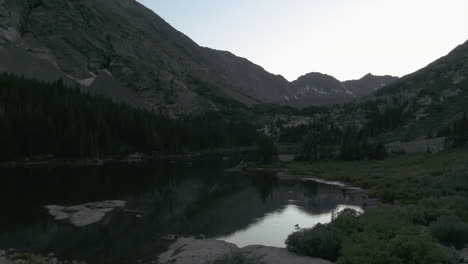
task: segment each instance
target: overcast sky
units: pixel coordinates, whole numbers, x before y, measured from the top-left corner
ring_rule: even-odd
[[[388,74],[401,76],[415,71],[444,55],[457,46],[468,40],[468,0],[138,0],[153,10],[174,27],[196,41],[199,45],[222,50],[228,50],[239,56],[244,57],[272,72],[293,80],[307,72],[320,72],[332,75],[341,80],[356,79],[370,72],[378,75]]]

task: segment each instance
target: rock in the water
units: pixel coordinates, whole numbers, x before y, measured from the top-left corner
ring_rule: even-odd
[[[113,208],[102,208],[104,209],[99,209],[91,210],[87,209],[79,211],[73,214],[70,219],[70,223],[74,225],[79,227],[84,226],[98,222],[102,220],[107,213],[113,210]]]
[[[235,245],[230,243],[218,240],[199,240],[192,238],[182,238],[172,245],[167,252],[164,253],[159,256],[159,262],[163,264],[169,263],[176,264],[205,264],[227,255],[236,254],[240,252],[239,248]]]
[[[4,250],[0,250],[0,257],[4,257],[6,255],[6,251]]]
[[[296,255],[284,248],[280,248],[263,246],[249,246],[239,249],[236,245],[219,240],[209,239],[200,240],[192,238],[181,238],[170,247],[168,251],[159,256],[159,263],[166,264],[204,264],[212,262],[217,259],[231,255],[242,255],[259,263],[266,264],[333,264],[326,260]]]
[[[106,201],[90,203],[68,207],[56,205],[49,205],[45,207],[49,210],[49,214],[53,216],[57,221],[65,220],[69,220],[71,224],[80,227],[99,222],[110,212],[117,208],[122,208],[126,206],[126,202],[124,201],[114,200],[116,201]]]
[[[67,212],[66,213],[67,208],[63,206],[51,205],[45,207],[49,210],[49,214],[51,214],[55,219],[56,220],[63,220],[67,219],[71,217],[71,214]]]
[[[242,254],[248,258],[257,260],[259,263],[270,264],[282,264],[286,263],[291,264],[331,264],[333,263],[326,260],[315,258],[297,255],[291,252],[284,248],[271,247],[254,245],[255,246],[248,246],[241,249]]]

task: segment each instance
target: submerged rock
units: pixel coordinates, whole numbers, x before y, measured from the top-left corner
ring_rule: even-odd
[[[332,263],[326,260],[297,255],[284,248],[271,247],[256,245],[239,248],[234,244],[219,240],[209,239],[200,240],[193,238],[181,238],[170,247],[169,250],[159,256],[159,263],[166,264],[203,264],[210,263],[217,259],[227,256],[238,255],[242,255],[252,260],[256,263],[269,264],[332,264]]]
[[[72,206],[69,207],[56,205],[49,205],[44,207],[49,210],[49,214],[54,217],[58,221],[69,220],[69,222],[75,226],[80,227],[96,223],[100,221],[110,212],[117,208],[122,208],[126,206],[126,201],[113,200],[115,201],[104,201]]]

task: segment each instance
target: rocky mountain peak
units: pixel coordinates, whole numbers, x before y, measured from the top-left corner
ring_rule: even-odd
[[[362,97],[370,94],[384,87],[393,83],[400,78],[388,75],[380,76],[369,73],[357,80],[352,80],[343,82],[346,87],[357,97]]]
[[[316,73],[307,74],[291,83],[281,76],[272,74],[246,59],[227,52],[201,47],[182,33],[176,30],[155,13],[134,0],[87,0],[73,1],[51,0],[0,0],[0,56],[0,70],[48,81],[61,78],[81,86],[85,89],[91,89],[131,104],[138,102],[139,106],[158,112],[181,113],[189,113],[217,109],[208,107],[217,104],[190,81],[193,77],[216,88],[217,95],[235,100],[246,105],[262,103],[275,103],[302,107],[307,106],[346,102],[362,94],[356,93],[345,84],[326,74]],[[15,56],[22,59],[12,61],[7,58],[13,47],[21,55]],[[33,69],[30,65],[43,65]],[[103,75],[103,71],[107,71],[110,75]],[[97,76],[99,81],[93,84]]]

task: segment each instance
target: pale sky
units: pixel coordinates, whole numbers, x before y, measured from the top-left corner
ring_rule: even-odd
[[[174,27],[188,36],[202,46],[229,51],[239,56],[244,57],[273,73],[282,75],[289,80],[293,80],[302,75],[311,72],[320,72],[330,74],[341,80],[357,79],[368,73],[382,75],[387,74],[401,76],[415,71],[446,54],[458,45],[468,40],[468,0],[137,0],[151,9]]]

